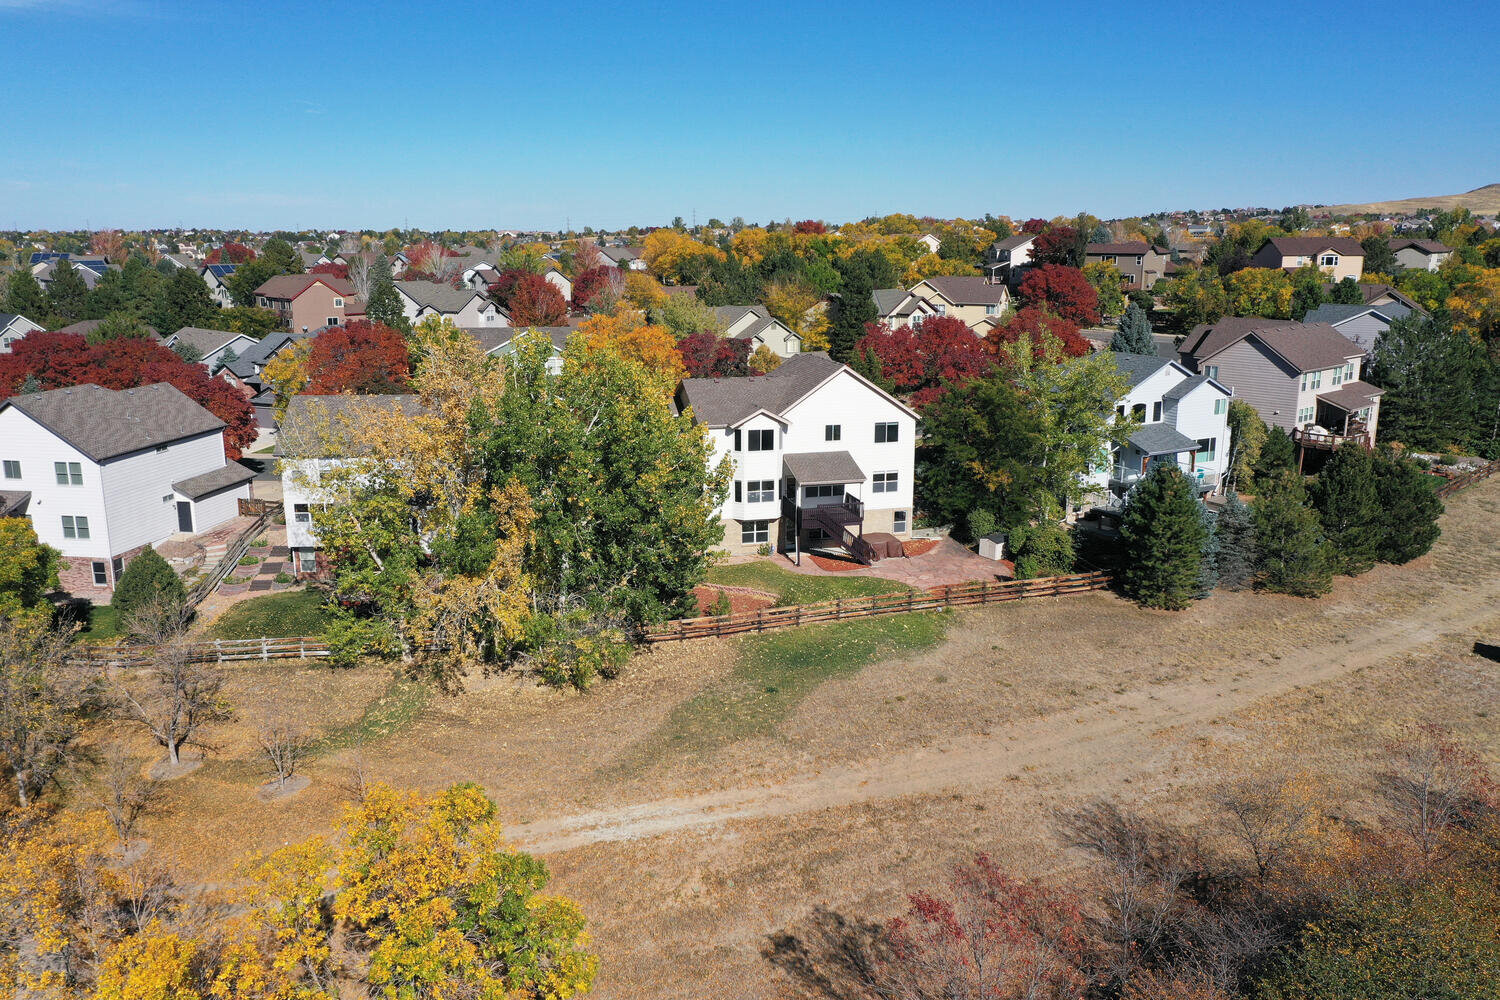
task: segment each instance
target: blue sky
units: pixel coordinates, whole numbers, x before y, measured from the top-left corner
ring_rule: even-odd
[[[1500,105],[1490,49],[1500,34],[1500,4],[1221,4],[925,3],[604,3],[170,2],[166,0],[0,0],[0,38],[6,39],[5,158],[0,164],[0,228],[195,226],[267,228],[470,228],[646,225],[682,217],[852,219],[874,214],[1047,216],[1084,210],[1109,218],[1168,208],[1355,201],[1453,193],[1500,180]]]

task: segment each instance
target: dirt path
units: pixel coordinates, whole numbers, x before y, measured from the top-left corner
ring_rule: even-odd
[[[510,829],[519,846],[541,853],[565,851],[595,843],[639,840],[686,830],[711,828],[738,821],[784,816],[911,795],[997,786],[1025,770],[1033,779],[1066,768],[1072,792],[1088,795],[1088,776],[1108,774],[1111,786],[1119,780],[1121,761],[1131,761],[1132,769],[1148,773],[1154,765],[1151,735],[1165,728],[1212,725],[1217,718],[1273,697],[1415,651],[1447,634],[1500,620],[1500,580],[1484,577],[1478,586],[1444,588],[1404,614],[1367,629],[1352,640],[1296,647],[1271,665],[1244,673],[1238,683],[1226,686],[1223,677],[1197,678],[1147,690],[1132,691],[1081,710],[1074,708],[976,736],[957,738],[946,746],[914,749],[857,766],[818,771],[767,786],[739,788],[642,802],[621,807],[537,821]]]

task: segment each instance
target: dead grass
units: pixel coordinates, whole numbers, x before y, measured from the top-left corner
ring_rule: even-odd
[[[1463,207],[1478,215],[1492,215],[1500,211],[1500,184],[1489,184],[1462,194],[1410,198],[1378,202],[1332,206],[1327,211],[1335,215],[1374,214],[1405,214],[1427,209],[1451,210]]]

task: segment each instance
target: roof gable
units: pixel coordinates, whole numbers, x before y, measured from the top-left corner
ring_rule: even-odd
[[[226,423],[168,383],[156,383],[132,389],[110,390],[91,384],[13,397],[0,404],[0,410],[16,408],[97,463],[129,453],[220,430]]]

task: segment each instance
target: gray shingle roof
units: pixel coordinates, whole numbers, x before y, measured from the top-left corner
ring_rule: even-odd
[[[1210,381],[1207,375],[1198,375],[1184,380],[1163,393],[1163,399],[1178,400],[1184,397],[1199,386]]]
[[[12,397],[0,406],[14,406],[97,463],[147,448],[224,429],[226,423],[166,382],[116,391],[91,384]]]
[[[1034,241],[1037,234],[1031,233],[1019,233],[995,242],[992,248],[999,252],[1008,252]]]
[[[1197,449],[1197,442],[1164,423],[1145,425],[1130,436],[1130,443],[1148,456],[1171,454]]]
[[[1150,355],[1117,352],[1112,355],[1118,369],[1128,380],[1131,387],[1133,388],[1171,363],[1173,359]]]
[[[787,471],[801,486],[860,483],[866,481],[866,475],[848,451],[833,451],[831,452],[792,453],[783,455],[783,462]]]
[[[1008,298],[1008,291],[1004,283],[992,282],[981,276],[935,276],[925,279],[926,283],[939,292],[946,298],[958,305],[1002,305]]]
[[[10,491],[0,490],[0,517],[18,517],[25,513],[32,495],[30,491]]]
[[[468,288],[456,289],[447,284],[422,281],[403,281],[394,282],[397,287],[421,307],[431,308],[442,314],[453,314],[462,310],[471,300],[482,293]]]
[[[1385,390],[1360,380],[1354,380],[1343,384],[1340,388],[1324,393],[1318,393],[1318,399],[1332,404],[1347,411],[1355,411],[1369,405],[1382,394]]]
[[[323,457],[347,455],[351,449],[348,435],[340,430],[363,416],[385,410],[398,409],[410,415],[421,412],[422,404],[419,396],[411,394],[361,395],[344,394],[340,395],[298,395],[291,398],[278,430],[277,455],[284,457]]]
[[[227,366],[237,377],[246,378],[254,376],[277,352],[290,343],[311,337],[312,333],[276,331],[270,333],[250,347],[234,361]]]
[[[567,338],[573,331],[573,327],[563,326],[550,326],[526,328],[505,327],[470,327],[462,328],[473,337],[485,353],[492,353],[509,344],[519,332],[532,329],[545,334],[551,339],[555,350],[560,353],[566,345]]]
[[[236,486],[254,479],[256,472],[237,462],[228,462],[225,466],[172,484],[173,490],[192,500],[197,500],[217,492]]]
[[[1411,310],[1401,303],[1394,302],[1375,306],[1360,304],[1350,304],[1330,303],[1321,305],[1307,313],[1302,322],[1309,323],[1326,323],[1335,325],[1368,313],[1373,313],[1390,322],[1410,314]]]
[[[730,426],[761,409],[778,415],[843,368],[821,351],[794,355],[769,374],[753,377],[689,378],[682,382],[679,392],[684,408],[691,407],[698,422],[713,427]]]
[[[883,316],[890,315],[909,294],[906,290],[899,288],[891,289],[875,289],[872,293],[878,315]]]
[[[184,343],[193,347],[205,357],[243,335],[236,332],[190,327],[184,327],[171,336],[175,343]]]

